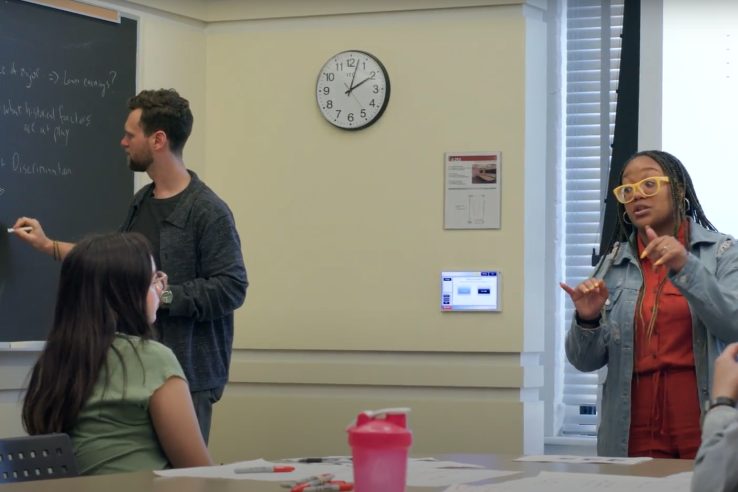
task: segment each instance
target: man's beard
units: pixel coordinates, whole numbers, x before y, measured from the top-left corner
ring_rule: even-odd
[[[129,153],[128,158],[128,166],[131,171],[136,172],[146,172],[150,166],[153,162],[153,157],[150,152],[147,153],[139,159],[134,159]]]

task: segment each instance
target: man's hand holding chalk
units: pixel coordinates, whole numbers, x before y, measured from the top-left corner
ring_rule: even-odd
[[[16,237],[29,244],[35,249],[51,256],[56,260],[62,261],[66,255],[74,246],[74,244],[51,240],[45,234],[38,220],[32,218],[22,217],[17,220],[12,229],[8,229],[9,234],[12,230]]]
[[[47,238],[39,222],[35,219],[24,217],[17,220],[13,227],[8,229],[9,233],[14,233],[20,239],[29,244],[37,250],[50,255],[54,253],[52,241]]]

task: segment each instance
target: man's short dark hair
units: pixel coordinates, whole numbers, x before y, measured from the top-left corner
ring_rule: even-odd
[[[180,96],[175,89],[161,89],[159,90],[145,90],[130,99],[127,104],[130,111],[141,109],[140,124],[145,135],[149,136],[158,131],[163,131],[167,136],[170,146],[170,151],[180,155],[192,130],[194,119],[189,106],[189,101]]]

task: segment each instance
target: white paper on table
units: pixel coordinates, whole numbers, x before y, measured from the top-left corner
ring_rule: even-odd
[[[580,464],[604,464],[627,465],[634,465],[646,462],[651,461],[652,457],[636,457],[632,458],[626,457],[599,457],[585,456],[581,458]]]
[[[235,470],[240,468],[259,467],[284,466],[284,463],[273,463],[260,459],[219,466],[202,467],[166,470],[156,470],[155,474],[166,477],[224,478],[228,479],[284,482],[300,480],[318,474],[331,473],[335,475],[335,479],[353,481],[353,469],[349,466],[338,464],[327,464],[323,463],[311,464],[294,463],[295,470],[291,472],[267,473],[254,473],[236,474]]]
[[[649,457],[627,458],[623,457],[609,457],[587,456],[551,455],[532,455],[518,458],[512,461],[521,462],[544,462],[557,463],[580,464],[603,464],[626,465],[633,465],[653,460]]]
[[[484,469],[484,467],[479,465],[450,461],[440,461],[434,458],[410,458],[408,461],[408,470],[417,469],[457,468]],[[349,457],[333,456],[320,458],[328,461],[319,464],[339,464],[343,466],[353,467],[353,463]],[[303,458],[289,458],[282,461],[293,463],[299,463]]]
[[[280,463],[273,463],[261,459],[219,466],[154,471],[158,475],[164,477],[224,478],[228,479],[285,482],[301,480],[314,475],[326,473],[333,473],[336,480],[353,481],[353,467],[349,464],[325,463],[312,463],[308,464],[295,462],[289,463],[296,468],[294,472],[236,474],[235,470],[239,468],[280,466]],[[443,486],[462,483],[469,483],[514,474],[519,472],[487,470],[479,466],[449,461],[412,461],[408,463],[407,484],[411,486]]]
[[[494,491],[494,489],[491,489],[492,485],[473,485],[461,484],[457,484],[451,486],[442,492],[481,492]]]
[[[407,477],[407,485],[419,487],[435,487],[477,482],[484,480],[517,474],[520,472],[514,471],[506,471],[472,468],[419,468],[413,469],[409,466]]]
[[[438,460],[428,461],[423,460],[417,461],[411,460],[408,464],[408,472],[414,469],[431,469],[448,468],[471,469],[484,469],[484,466],[451,461],[436,461]]]
[[[574,473],[548,472],[540,472],[536,477],[526,478],[495,484],[480,486],[448,492],[529,492],[533,490],[538,490],[542,492],[595,492],[599,490],[605,490],[609,492],[632,492],[636,491],[649,492],[690,492],[690,481],[656,478],[609,475]]]
[[[282,460],[288,462],[300,462],[307,459],[321,459],[328,463],[352,463],[352,456],[327,456],[323,457],[311,457],[289,458]],[[424,461],[438,461],[434,458],[430,457],[424,458],[409,458],[409,462]]]

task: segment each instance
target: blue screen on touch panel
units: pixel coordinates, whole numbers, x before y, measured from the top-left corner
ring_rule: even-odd
[[[498,293],[499,283],[499,272],[492,271],[462,272],[441,272],[441,309],[447,311],[499,311],[499,297]]]

